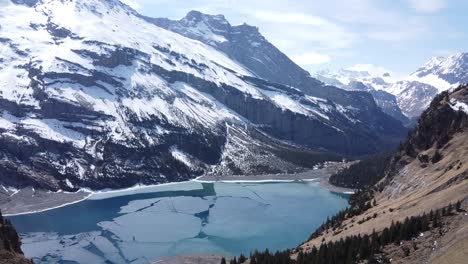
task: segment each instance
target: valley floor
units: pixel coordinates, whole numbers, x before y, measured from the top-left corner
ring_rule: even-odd
[[[328,162],[323,168],[319,168],[303,172],[291,174],[276,174],[254,175],[236,175],[222,176],[208,175],[197,178],[197,181],[206,182],[261,182],[284,181],[306,181],[317,182],[324,188],[333,192],[344,193],[351,193],[355,191],[353,189],[337,187],[329,183],[329,179],[331,175],[344,168],[349,166],[353,163],[333,162]]]
[[[0,189],[0,207],[4,215],[14,215],[41,212],[79,202],[85,200],[94,193],[91,191],[80,191],[72,193],[66,192],[53,192],[41,190],[36,190],[33,188],[27,188],[12,192],[8,190]],[[328,183],[330,176],[339,170],[350,165],[350,163],[334,162],[329,162],[323,168],[319,168],[300,173],[288,174],[245,175],[237,176],[203,176],[196,179],[196,181],[205,182],[248,182],[301,181],[305,181],[318,182],[324,188],[333,192],[344,193],[352,193],[353,189],[342,188],[334,186]]]
[[[85,191],[80,191],[72,193],[64,192],[53,192],[41,190],[36,190],[33,188],[25,188],[12,193],[0,190],[0,207],[4,215],[14,215],[39,212],[65,206],[85,200],[91,195],[91,192]]]

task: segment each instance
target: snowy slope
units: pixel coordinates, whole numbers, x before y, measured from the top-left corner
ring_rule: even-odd
[[[383,91],[396,96],[398,106],[406,116],[413,119],[418,117],[429,105],[433,98],[439,93],[449,89],[458,87],[459,85],[468,83],[468,53],[458,53],[445,57],[435,57],[430,60],[415,72],[400,80],[383,71],[372,72],[353,69],[343,69],[335,73],[326,70],[317,72],[314,76],[325,83],[339,87],[343,89],[365,91],[373,93],[377,103],[383,108],[385,112],[397,118],[383,106],[375,96],[376,91]],[[390,101],[384,101],[388,105]],[[395,108],[391,108],[393,112],[395,112]]]
[[[202,13],[198,11],[190,11],[186,16],[179,20],[170,20],[166,18],[145,18],[150,22],[167,29],[192,39],[195,39],[214,47],[244,65],[259,77],[270,81],[298,87],[298,84],[306,79],[310,79],[310,74],[297,65],[273,45],[260,33],[258,28],[245,24],[233,26],[229,23],[223,15],[210,15]]]
[[[439,93],[446,90],[458,87],[459,85],[468,83],[468,53],[458,53],[445,57],[435,57],[429,60],[426,64],[403,80],[392,85],[388,90],[390,92],[398,97],[398,101],[400,106],[409,117],[417,117],[427,108],[434,97]]]
[[[83,186],[95,188],[131,186],[137,183],[149,183],[185,180],[204,173],[257,173],[290,171],[322,161],[315,150],[345,154],[365,154],[392,147],[405,132],[392,121],[373,114],[367,105],[361,109],[351,105],[308,95],[299,89],[258,79],[251,69],[230,58],[214,47],[158,27],[118,0],[58,0],[24,1],[16,0],[5,4],[0,11],[0,146],[0,181],[6,186],[22,186],[31,184],[52,189],[68,189]],[[282,153],[295,153],[288,156],[299,155],[310,162],[303,164],[285,158]],[[224,43],[222,38],[210,35],[201,27],[195,32],[206,36],[216,43]],[[377,131],[386,131],[382,137]]]
[[[358,65],[349,68],[343,69],[338,70],[337,72],[333,72],[329,70],[322,70],[315,73],[314,77],[325,83],[332,85],[336,85],[337,87],[348,90],[362,90],[366,91],[373,90],[386,90],[397,80],[389,72],[374,66],[370,65],[364,68],[363,68]],[[361,87],[353,87],[353,83],[361,83],[365,85]],[[375,70],[371,70],[375,68]]]
[[[434,86],[441,92],[459,86],[459,85],[468,83],[468,53],[458,53],[445,57],[435,57],[429,60],[428,62],[415,72],[410,75],[409,80],[417,81]]]
[[[398,98],[394,94],[389,92],[390,89],[396,81],[396,80],[389,72],[374,66],[370,65],[365,68],[378,69],[373,71],[366,70],[356,66],[348,69],[341,69],[336,72],[332,72],[329,70],[322,70],[315,73],[314,77],[327,84],[336,86],[342,89],[350,91],[361,91],[370,93],[373,97],[377,105],[387,114],[405,124],[409,122],[408,117],[403,114],[402,109],[398,102]]]

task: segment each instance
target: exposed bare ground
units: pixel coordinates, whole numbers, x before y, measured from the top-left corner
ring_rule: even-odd
[[[41,190],[35,190],[29,187],[20,190],[16,193],[11,193],[0,190],[0,207],[4,215],[15,214],[20,214],[22,213],[39,211],[48,209],[79,201],[84,199],[90,194],[86,192],[65,193],[65,192],[54,193]]]
[[[422,214],[431,210],[444,207],[451,203],[466,199],[468,195],[468,133],[458,133],[441,152],[444,158],[436,164],[429,163],[423,164],[417,159],[413,160],[394,177],[389,185],[385,187],[384,191],[376,196],[377,205],[361,215],[352,218],[345,221],[340,228],[334,231],[330,230],[321,236],[300,246],[306,250],[314,246],[319,246],[324,238],[325,242],[338,240],[347,236],[361,234],[370,234],[373,230],[380,231],[390,226],[392,221],[401,221],[408,217]],[[468,259],[468,255],[462,251],[453,251],[453,247],[466,245],[466,239],[460,235],[455,235],[462,231],[467,232],[468,219],[464,216],[458,228],[451,230],[449,235],[444,238],[446,249],[439,248],[431,254],[431,262],[444,263],[436,256],[443,253],[447,259],[447,254],[451,256],[455,253]],[[425,152],[431,156],[436,149],[432,148]],[[377,217],[372,218],[376,213]],[[357,223],[364,220],[364,223]]]

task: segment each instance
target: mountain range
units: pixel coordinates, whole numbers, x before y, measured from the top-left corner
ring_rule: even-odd
[[[191,11],[181,22],[144,17],[118,0],[71,0],[11,0],[0,9],[0,62],[0,173],[2,186],[32,186],[55,190],[75,190],[80,187],[101,188],[117,188],[135,185],[186,180],[202,174],[240,174],[294,172],[327,160],[339,159],[343,156],[368,154],[394,148],[407,132],[401,123],[383,112],[368,93],[349,91],[326,85],[313,78],[262,37],[256,28],[246,25],[232,26],[221,16],[210,16]]]
[[[371,93],[379,106],[388,114],[405,123],[409,119],[416,120],[421,114],[427,108],[434,97],[441,92],[468,83],[468,53],[458,53],[445,57],[438,56],[431,59],[419,69],[405,77],[401,79],[393,77],[387,72],[373,72],[348,69],[343,69],[336,72],[332,72],[327,70],[318,71],[314,76],[323,82],[332,85],[348,90],[366,91]]]

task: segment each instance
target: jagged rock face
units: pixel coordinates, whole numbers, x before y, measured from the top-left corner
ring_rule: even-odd
[[[294,171],[331,157],[307,149],[336,153],[361,155],[393,147],[405,133],[399,123],[380,112],[370,96],[358,93],[346,98],[331,88],[329,97],[337,97],[336,101],[311,96],[301,90],[259,79],[242,65],[212,47],[156,26],[119,1],[73,1],[43,0],[38,2],[14,1],[1,8],[0,49],[0,161],[1,184],[20,187],[30,185],[56,190],[61,189],[72,190],[82,186],[94,188],[124,187],[136,184],[186,180],[203,173],[233,173],[240,174]],[[295,160],[284,157],[285,152],[302,158]],[[355,97],[366,104],[354,108]]]
[[[241,63],[258,76],[262,78],[274,82],[299,87],[299,84],[310,78],[309,73],[298,66],[260,34],[258,28],[245,24],[237,26],[231,26],[229,22],[221,15],[208,15],[195,11],[191,11],[181,20],[175,21],[164,18],[148,19],[157,25],[190,38],[201,41],[215,47]],[[317,86],[320,83],[314,82]]]
[[[408,124],[409,120],[408,117],[403,114],[400,108],[400,105],[397,97],[385,91],[379,90],[373,90],[369,91],[372,95],[377,104],[385,113],[398,120],[404,124]]]
[[[435,96],[439,93],[438,89],[430,85],[415,81],[401,81],[394,85],[393,88],[397,93],[398,97],[397,98],[398,104],[404,111],[406,115],[413,118],[415,117],[419,117],[422,113],[429,105]]]

